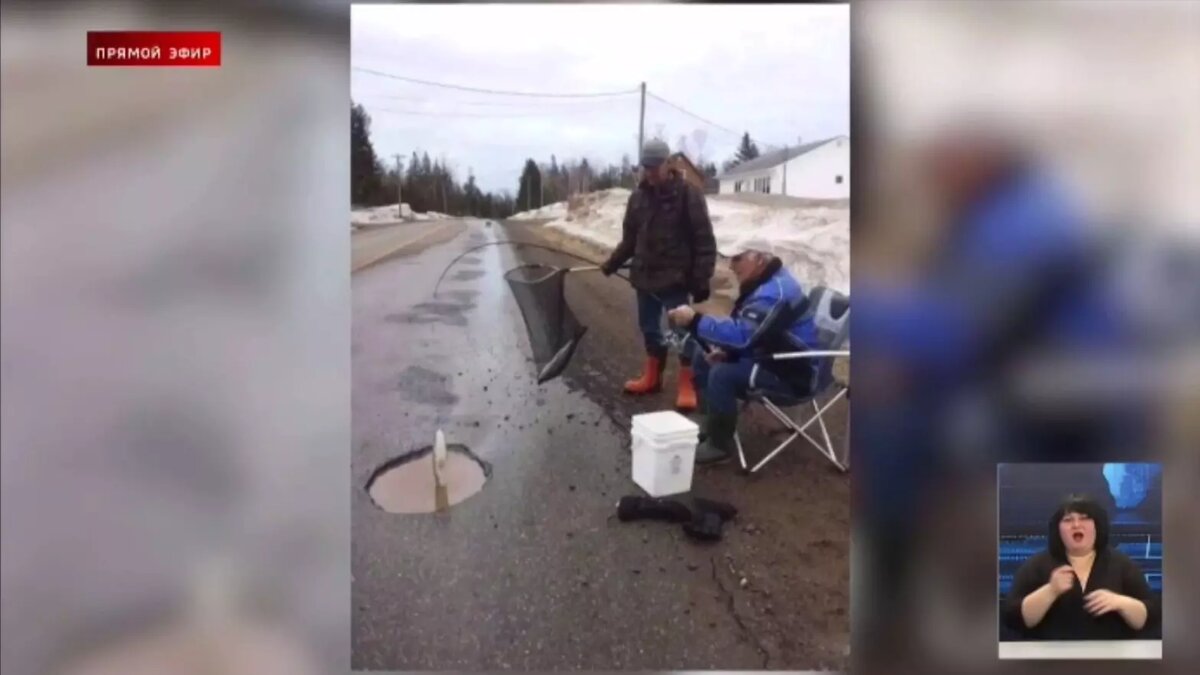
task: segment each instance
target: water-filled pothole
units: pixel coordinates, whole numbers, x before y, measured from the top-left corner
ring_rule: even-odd
[[[462,502],[481,490],[491,473],[491,465],[474,455],[465,445],[448,444],[443,479],[444,487],[439,489],[435,478],[433,446],[425,447],[385,462],[375,471],[367,482],[365,488],[375,504],[389,513],[407,514],[430,513]]]

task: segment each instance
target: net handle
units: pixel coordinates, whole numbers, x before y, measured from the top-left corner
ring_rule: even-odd
[[[596,271],[600,271],[601,267],[592,265],[594,266],[582,266],[567,268],[566,271],[569,272],[577,272]]]

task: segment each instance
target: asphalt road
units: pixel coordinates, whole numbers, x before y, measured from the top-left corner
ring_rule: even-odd
[[[690,670],[846,668],[849,630],[849,482],[810,450],[787,453],[757,477],[741,476],[733,464],[697,471],[692,493],[733,503],[742,511],[718,544],[699,545],[686,538],[678,526],[657,522],[622,524],[614,517],[617,499],[640,491],[630,480],[627,419],[634,413],[670,408],[669,395],[632,400],[619,394],[620,384],[638,365],[640,348],[632,317],[633,293],[622,281],[581,274],[568,280],[568,299],[590,331],[564,377],[541,386],[535,384],[523,324],[501,274],[521,261],[512,247],[487,247],[465,258],[448,274],[437,298],[431,296],[435,281],[449,260],[471,246],[502,238],[534,240],[537,228],[467,222],[455,239],[376,264],[353,275],[352,396],[353,432],[352,477],[353,665],[354,669]],[[479,494],[439,515],[390,515],[373,505],[363,486],[376,467],[393,457],[430,444],[438,428],[492,465],[492,476]],[[751,419],[745,439],[755,449],[770,441]]]
[[[464,225],[461,221],[440,221],[414,222],[375,227],[353,232],[351,240],[352,271],[356,272],[395,256],[420,250],[432,244],[445,242],[461,233]]]

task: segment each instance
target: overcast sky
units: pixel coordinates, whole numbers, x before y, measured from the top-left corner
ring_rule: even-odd
[[[478,88],[539,93],[585,93],[633,90],[644,80],[649,91],[711,122],[737,132],[749,131],[760,147],[849,133],[849,5],[436,5],[400,4],[352,6],[352,66],[418,79]],[[555,99],[491,95],[415,84],[352,70],[352,99],[365,106],[372,119],[372,138],[378,155],[390,162],[396,152],[408,158],[414,150],[447,158],[461,181],[470,168],[484,191],[516,190],[524,159],[546,160],[587,157],[593,163],[619,162],[624,153],[636,158],[639,97],[635,94],[605,98]],[[738,136],[647,98],[646,137],[661,134],[674,150],[685,135],[689,157],[698,153],[719,165],[733,154]]]

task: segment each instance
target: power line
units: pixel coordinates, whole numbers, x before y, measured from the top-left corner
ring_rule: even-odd
[[[379,76],[417,84],[458,90],[500,95],[551,98],[584,98],[607,97],[626,95],[637,93],[638,89],[615,92],[585,93],[542,93],[506,91],[464,86],[425,80],[392,74],[360,67],[352,67],[353,70]]]
[[[398,95],[381,92],[360,92],[357,98],[376,97],[412,103],[440,103],[452,105],[478,106],[515,107],[529,108],[533,106],[551,106],[566,110],[577,109],[583,106],[608,105],[615,103],[628,103],[628,101],[613,99],[605,101],[580,100],[562,101],[519,102],[513,101],[486,101],[440,100],[422,97]]]
[[[743,137],[743,132],[738,132],[713,122],[664,99],[652,93],[647,92],[647,96],[655,99],[662,103],[711,126],[719,130],[723,131],[739,138]],[[795,147],[799,143],[768,143],[763,147],[770,147],[774,146],[772,152],[782,150],[788,147]],[[759,142],[763,142],[760,137]]]
[[[484,118],[502,119],[543,117],[559,115],[577,115],[581,113],[588,114],[610,114],[610,111],[598,110],[588,110],[554,111],[538,113],[508,115],[504,114],[469,113],[434,111],[400,110],[385,108],[375,108],[375,112],[382,112],[407,115],[435,117],[461,117]]]
[[[738,132],[718,124],[685,109],[652,93],[647,92],[647,96],[655,99],[662,103],[713,127],[734,135],[740,138],[743,132]]]

